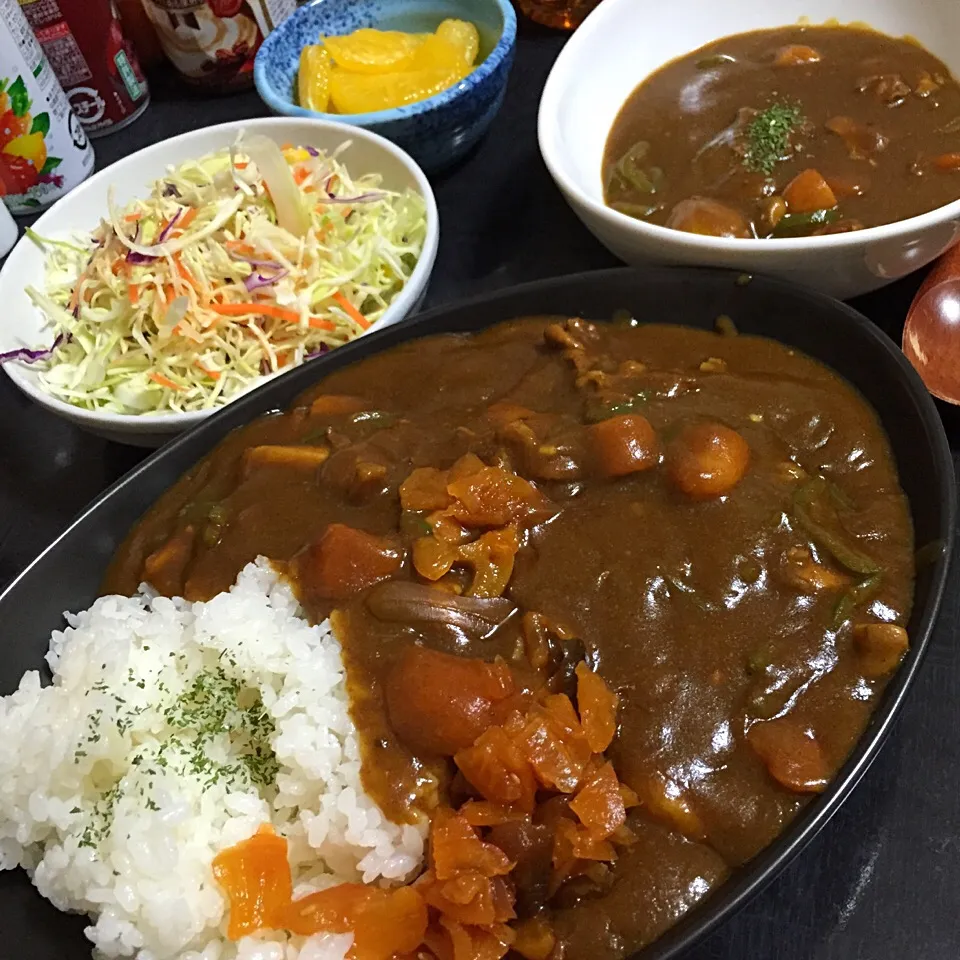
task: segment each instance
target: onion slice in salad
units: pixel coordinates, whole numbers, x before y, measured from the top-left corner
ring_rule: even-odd
[[[212,220],[201,229],[162,244],[152,245],[142,245],[125,236],[120,223],[120,217],[114,202],[112,186],[108,191],[107,201],[110,221],[116,235],[123,245],[134,252],[151,257],[159,257],[171,255],[216,233],[231,219],[244,203],[244,196],[240,193],[220,204]]]
[[[375,202],[383,199],[388,195],[382,191],[371,191],[356,196],[350,197],[337,196],[331,193],[327,192],[327,198],[323,203],[330,204],[352,204]]]
[[[279,270],[283,269],[280,263],[273,260],[255,259],[240,254],[235,252],[230,252],[232,259],[240,261],[261,269]]]
[[[301,192],[295,181],[290,167],[280,148],[273,140],[261,135],[253,135],[241,141],[241,149],[253,161],[269,192],[276,211],[278,225],[296,237],[303,238],[310,228],[310,220],[304,205]]]
[[[158,336],[162,339],[169,338],[181,320],[185,317],[189,304],[189,300],[187,296],[182,295],[173,299],[168,306],[164,316],[163,321],[158,327]]]

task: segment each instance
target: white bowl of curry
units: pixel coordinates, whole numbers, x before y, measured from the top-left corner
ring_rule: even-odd
[[[540,146],[548,168],[573,209],[600,241],[627,263],[655,262],[720,266],[782,276],[842,298],[864,294],[926,265],[956,242],[960,231],[960,57],[951,39],[960,32],[960,8],[947,0],[919,6],[901,0],[764,4],[754,0],[718,5],[696,0],[679,21],[670,7],[639,7],[628,0],[607,0],[581,27],[558,58],[544,90],[539,117]]]

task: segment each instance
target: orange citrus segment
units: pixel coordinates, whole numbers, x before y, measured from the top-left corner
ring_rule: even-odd
[[[414,53],[411,70],[424,70],[436,68],[450,68],[466,73],[469,69],[469,64],[465,61],[463,48],[438,35],[429,35]]]
[[[449,44],[459,52],[464,65],[471,66],[475,63],[479,48],[479,35],[477,29],[472,23],[463,20],[449,19],[443,21],[436,30],[436,36]]]
[[[299,103],[308,109],[346,114],[374,112],[418,102],[433,96],[454,85],[471,70],[479,52],[479,34],[474,24],[461,20],[443,20],[434,34],[417,34],[364,28],[343,36],[320,37],[322,46],[312,45],[302,49],[298,82]]]
[[[381,31],[373,29],[360,29],[349,35],[324,37],[323,42],[338,67],[359,74],[380,74],[390,71],[403,71],[411,68],[415,52],[423,42],[426,35],[412,34],[396,31]]]
[[[465,74],[466,70],[462,67],[437,66],[424,69],[378,75],[363,75],[335,68],[331,73],[330,97],[336,112],[343,114],[363,113],[388,109],[418,102],[433,96],[457,83]]]
[[[320,112],[327,112],[329,103],[331,59],[328,49],[319,45],[308,45],[301,52],[298,85],[299,103],[303,108]]]

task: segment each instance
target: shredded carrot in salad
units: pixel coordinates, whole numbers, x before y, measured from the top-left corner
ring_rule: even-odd
[[[26,289],[58,340],[48,357],[35,364],[43,389],[84,409],[130,414],[156,414],[208,409],[225,403],[258,380],[349,341],[375,325],[415,269],[425,240],[426,218],[424,199],[412,189],[400,194],[382,189],[377,174],[353,179],[338,155],[292,145],[282,147],[261,136],[248,136],[231,148],[183,164],[152,185],[149,195],[119,208],[110,197],[106,219],[87,237],[59,240],[28,234],[46,253],[47,274],[43,289]]]

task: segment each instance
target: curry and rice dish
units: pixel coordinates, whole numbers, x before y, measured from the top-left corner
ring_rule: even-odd
[[[405,344],[330,375],[286,412],[266,416],[235,432],[161,498],[118,551],[98,603],[53,640],[49,689],[30,676],[0,707],[0,835],[6,865],[20,861],[54,903],[91,914],[90,938],[108,955],[199,960],[388,960],[395,956],[442,960],[614,960],[654,940],[777,836],[838,771],[905,653],[914,574],[912,526],[886,437],[870,407],[828,368],[771,340],[671,326],[529,317],[473,335],[441,335]],[[31,748],[26,770],[15,767],[2,743],[18,738]]]
[[[647,222],[698,234],[737,238],[781,238],[839,233],[905,220],[960,198],[960,86],[943,62],[911,40],[892,38],[867,28],[839,26],[796,26],[741,34],[715,41],[660,68],[637,87],[620,111],[606,145],[603,166],[605,202],[614,209]]]

